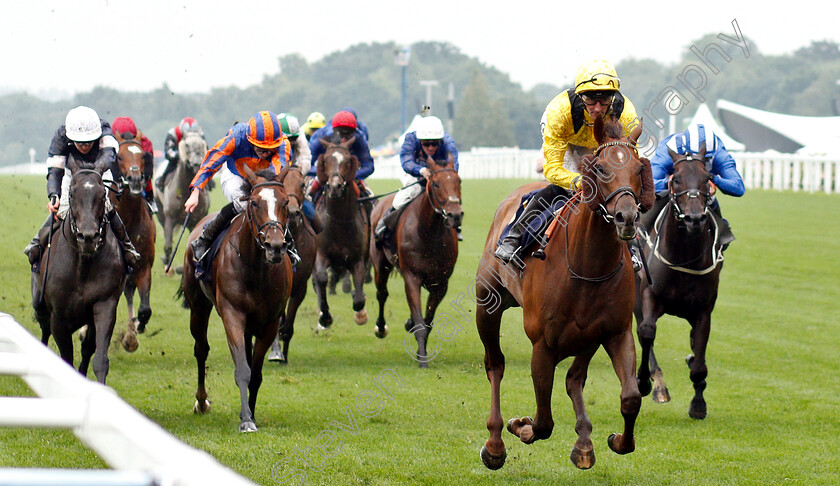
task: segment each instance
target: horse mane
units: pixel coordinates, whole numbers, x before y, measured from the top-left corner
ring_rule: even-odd
[[[643,166],[641,174],[642,181],[642,185],[639,203],[641,207],[641,211],[644,213],[651,209],[655,202],[655,189],[654,182],[652,178],[652,168],[649,159],[644,157],[640,157]]]

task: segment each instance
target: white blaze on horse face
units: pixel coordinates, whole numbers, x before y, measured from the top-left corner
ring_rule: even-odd
[[[134,145],[132,145],[128,147],[128,149],[129,151],[134,154],[140,154],[143,152],[142,149]]]
[[[274,221],[279,221],[279,213],[278,215],[279,206],[273,190],[268,188],[265,188],[260,191],[259,195],[261,199],[265,201],[268,207],[268,212],[271,216]]]
[[[339,152],[334,152],[334,154],[333,155],[337,163],[340,164],[344,161],[344,157],[343,153]]]
[[[85,182],[83,186],[84,188],[89,190],[94,188],[95,187],[93,183],[89,182]]]

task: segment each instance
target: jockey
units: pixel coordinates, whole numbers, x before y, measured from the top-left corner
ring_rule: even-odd
[[[35,265],[40,259],[43,242],[48,238],[50,229],[54,220],[63,219],[69,209],[69,191],[62,191],[62,179],[69,185],[71,174],[64,169],[69,155],[73,156],[77,161],[98,166],[108,167],[113,176],[120,173],[116,153],[118,144],[112,133],[110,125],[99,117],[95,110],[85,106],[78,106],[67,113],[64,124],[60,126],[53,136],[48,152],[47,165],[48,169],[47,182],[48,203],[47,208],[50,214],[42,227],[24,250],[31,265]],[[117,212],[111,204],[110,199],[106,198],[106,207],[108,221],[123,250],[126,263],[133,267],[139,262],[140,256],[134,247]]]
[[[369,142],[369,130],[367,125],[359,119],[357,114],[355,110],[350,107],[346,107],[341,111],[346,111],[352,114],[356,121],[357,129],[364,134],[365,140],[367,142]]]
[[[223,207],[213,220],[206,224],[200,236],[191,245],[195,262],[203,259],[214,241],[229,224],[236,215],[244,211],[248,200],[249,186],[239,171],[246,164],[255,172],[270,168],[275,174],[279,174],[283,166],[291,160],[291,146],[282,132],[276,115],[268,111],[261,111],[252,116],[248,123],[237,123],[228,131],[227,135],[216,143],[208,152],[204,161],[190,184],[191,193],[185,204],[185,211],[192,212],[198,204],[200,191],[204,189],[218,170],[223,169],[221,188],[229,203]],[[294,249],[294,243],[290,240],[289,255],[294,265],[300,260]]]
[[[316,131],[310,140],[311,157],[313,161],[311,169],[307,175],[317,176],[317,160],[326,150],[321,140],[325,140],[335,143],[353,139],[350,151],[359,161],[360,165],[355,177],[361,197],[373,195],[362,181],[374,172],[374,163],[364,133],[358,130],[355,116],[348,111],[339,111],[332,119],[330,124]],[[314,176],[308,192],[316,200],[320,193],[321,185],[318,179]]]
[[[401,166],[405,172],[401,179],[403,187],[394,197],[392,206],[378,222],[374,234],[377,244],[381,246],[383,242],[393,234],[400,216],[405,207],[413,200],[423,193],[423,186],[417,183],[425,184],[431,175],[433,163],[446,164],[451,155],[454,161],[454,169],[458,171],[458,152],[453,138],[445,132],[441,120],[434,116],[428,116],[419,120],[415,131],[406,134],[400,153]],[[462,239],[460,229],[458,228],[458,240]]]
[[[144,174],[145,186],[143,196],[147,203],[150,210],[153,214],[158,212],[157,204],[155,203],[152,183],[154,168],[154,152],[152,143],[142,132],[138,130],[134,121],[129,117],[124,116],[115,118],[111,126],[115,135],[119,136],[125,140],[131,140],[135,139],[139,136],[142,149],[144,152]],[[116,178],[119,174],[111,174]]]
[[[168,175],[172,173],[178,165],[179,161],[179,144],[185,134],[190,131],[196,131],[204,138],[204,134],[198,122],[193,117],[184,117],[179,124],[168,131],[164,143],[164,155],[167,162],[163,171],[160,176],[156,179],[155,184],[159,191],[163,192]]]
[[[580,174],[563,166],[568,152],[575,169],[579,155],[592,152],[598,146],[592,127],[596,117],[619,120],[627,134],[637,121],[636,110],[632,103],[619,92],[620,80],[611,64],[603,60],[595,60],[580,66],[576,74],[574,87],[562,92],[550,101],[541,119],[541,130],[544,138],[543,149],[545,160],[543,174],[551,184],[532,197],[495,252],[495,256],[507,265],[518,253],[522,236],[531,222],[543,209],[548,208],[556,197],[569,195],[571,191],[580,189]]]
[[[300,138],[301,129],[297,118],[292,115],[285,113],[280,113],[277,117],[284,135],[286,136],[290,143],[292,151],[292,157],[291,162],[299,167],[302,174],[306,175],[309,171],[311,167],[311,156],[309,144],[305,138]],[[316,234],[320,233],[322,226],[312,203],[309,199],[305,199],[302,203],[301,210],[310,222]]]
[[[319,112],[312,112],[308,117],[306,122],[301,128],[305,135],[307,142],[311,140],[312,134],[319,129],[324,127],[326,124],[326,120],[323,114]]]
[[[705,145],[705,157],[707,169],[713,176],[711,183],[710,209],[719,217],[724,224],[721,233],[721,243],[726,245],[734,239],[729,228],[728,222],[722,218],[719,202],[714,195],[714,187],[718,188],[725,194],[736,197],[741,197],[745,192],[745,188],[742,178],[737,169],[735,161],[731,154],[727,151],[722,141],[713,131],[702,124],[695,124],[688,127],[685,131],[675,133],[667,137],[660,142],[655,153],[650,161],[655,188],[657,195],[657,204],[654,209],[660,208],[668,198],[663,196],[669,191],[669,180],[674,171],[673,160],[669,151],[682,155],[699,153],[701,145]],[[655,215],[659,211],[650,211]]]

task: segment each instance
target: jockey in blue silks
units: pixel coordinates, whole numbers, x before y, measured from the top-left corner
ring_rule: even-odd
[[[374,172],[374,162],[364,133],[357,128],[356,116],[347,111],[339,111],[333,118],[330,124],[314,132],[310,140],[310,148],[312,165],[307,175],[315,177],[309,191],[315,201],[320,191],[321,185],[317,178],[317,159],[327,150],[322,140],[338,143],[354,138],[349,148],[351,154],[359,160],[359,168],[355,176],[357,186],[362,197],[371,195],[363,180]]]

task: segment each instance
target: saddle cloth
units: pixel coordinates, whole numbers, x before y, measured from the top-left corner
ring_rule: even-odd
[[[520,248],[522,253],[536,242],[542,240],[550,223],[554,220],[554,216],[567,202],[569,198],[559,197],[554,200],[552,205],[548,207],[544,207],[538,216],[534,217],[529,224],[521,239]],[[535,190],[523,196],[514,218],[512,222],[507,225],[502,232],[497,243],[497,247],[501,242],[509,233],[515,221],[517,221],[524,209],[539,190]]]

